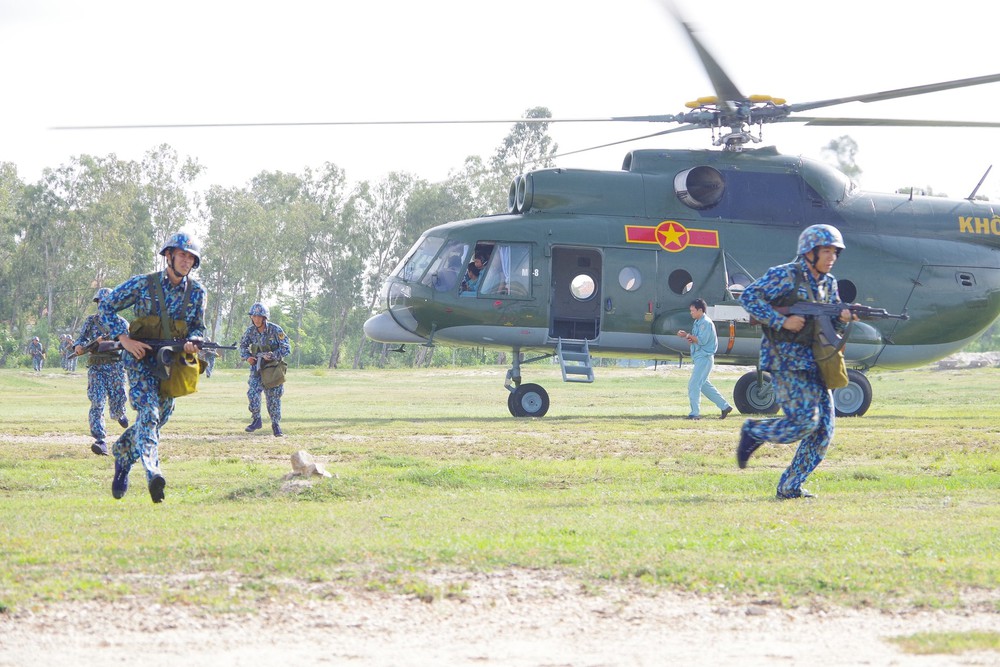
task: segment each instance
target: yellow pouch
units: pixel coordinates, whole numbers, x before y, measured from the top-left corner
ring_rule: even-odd
[[[842,346],[839,347],[830,343],[822,333],[817,333],[812,348],[815,360],[827,389],[835,389],[847,387],[849,383]]]
[[[167,377],[160,380],[160,395],[165,398],[175,398],[196,392],[199,376],[205,366],[195,354],[181,352],[172,355],[168,364],[164,364],[164,368],[167,369]]]

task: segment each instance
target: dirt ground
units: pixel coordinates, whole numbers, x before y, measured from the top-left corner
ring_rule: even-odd
[[[511,570],[461,577],[468,584],[461,597],[424,602],[413,596],[346,590],[328,599],[297,605],[264,603],[252,614],[208,614],[187,606],[164,607],[135,600],[63,604],[17,614],[0,614],[0,667],[68,664],[77,667],[141,664],[145,667],[225,667],[231,665],[526,666],[565,667],[696,665],[732,665],[917,666],[1000,665],[999,652],[974,652],[957,655],[919,656],[904,654],[889,638],[930,631],[999,631],[998,591],[966,606],[966,610],[886,612],[837,608],[782,608],[763,600],[734,601],[726,598],[644,590],[636,587],[609,585],[595,590],[556,572]],[[424,579],[447,590],[450,575],[428,575]]]

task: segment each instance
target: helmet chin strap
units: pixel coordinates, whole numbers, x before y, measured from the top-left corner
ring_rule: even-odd
[[[166,263],[175,276],[182,278],[186,277],[188,274],[186,273],[182,274],[176,269],[175,264],[174,255],[177,249],[171,249],[167,254],[167,261]],[[190,273],[190,270],[187,272]]]
[[[803,256],[806,262],[810,269],[820,274],[827,273],[821,270],[817,267],[817,263],[819,258],[818,250],[815,246],[811,251]]]

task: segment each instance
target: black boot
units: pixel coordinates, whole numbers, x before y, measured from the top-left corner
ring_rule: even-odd
[[[282,437],[283,433],[278,422],[272,422],[272,430],[275,437]]]
[[[245,428],[246,432],[252,432],[262,428],[262,422],[260,416],[256,416],[250,424]]]

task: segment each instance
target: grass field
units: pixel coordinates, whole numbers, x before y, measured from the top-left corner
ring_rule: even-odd
[[[0,606],[9,610],[74,599],[112,600],[135,595],[223,610],[252,608],[254,600],[323,597],[344,586],[416,592],[425,595],[461,595],[461,590],[431,590],[422,574],[437,567],[472,572],[505,568],[555,568],[595,584],[610,578],[691,591],[761,596],[789,606],[814,601],[883,608],[989,606],[1000,612],[1000,411],[996,399],[1000,369],[919,370],[873,374],[875,401],[866,417],[838,420],[834,446],[807,486],[819,499],[781,502],[774,500],[775,483],[794,452],[791,445],[766,445],[742,472],[733,460],[741,419],[686,421],[687,367],[652,370],[599,368],[595,384],[562,384],[557,370],[537,365],[526,368],[525,381],[542,383],[552,396],[549,415],[535,420],[513,419],[507,411],[502,368],[396,371],[291,370],[284,401],[284,438],[246,434],[246,373],[224,370],[201,382],[198,394],[179,399],[159,449],[168,485],[164,504],[151,504],[140,465],[133,470],[130,492],[118,502],[110,494],[113,461],[89,452],[85,373],[0,371]],[[295,451],[307,450],[336,477],[295,485],[284,479]],[[729,394],[740,372],[719,367],[712,380]],[[702,412],[717,414],[706,400]]]

